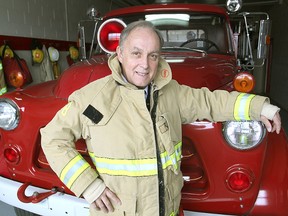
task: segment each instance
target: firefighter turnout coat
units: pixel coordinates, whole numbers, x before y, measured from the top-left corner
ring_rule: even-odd
[[[259,120],[263,103],[269,98],[242,93],[218,90],[211,92],[207,88],[195,89],[178,84],[172,77],[171,69],[164,60],[160,59],[157,75],[151,84],[150,93],[150,110],[147,109],[144,90],[137,88],[123,79],[121,68],[116,55],[112,55],[108,61],[112,74],[89,84],[73,93],[69,98],[67,105],[62,108],[48,125],[41,130],[42,140],[42,146],[50,166],[68,188],[78,196],[81,196],[88,186],[97,180],[114,192],[121,199],[122,205],[115,206],[115,212],[107,214],[90,209],[91,215],[111,215],[116,216],[121,215],[154,216],[159,215],[160,208],[166,212],[160,215],[170,216],[177,214],[181,197],[181,189],[183,185],[182,175],[180,169],[182,140],[182,125],[204,119],[212,121],[240,120],[249,119]],[[92,168],[89,164],[75,149],[75,141],[81,138],[85,139],[90,156],[95,165],[96,169]],[[103,191],[103,187],[99,185],[98,189]]]

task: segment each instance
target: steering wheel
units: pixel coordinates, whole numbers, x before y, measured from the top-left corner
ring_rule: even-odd
[[[186,45],[187,44],[194,42],[200,41],[204,42],[208,45],[210,46],[203,46],[203,49],[204,47],[206,51],[207,51],[213,47],[214,47],[218,50],[216,51],[220,51],[219,47],[212,41],[204,38],[198,38],[194,39],[190,39],[180,45],[180,47],[182,47]]]

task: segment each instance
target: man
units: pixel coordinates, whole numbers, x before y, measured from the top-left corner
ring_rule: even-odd
[[[240,94],[236,92],[217,91],[211,92],[207,89],[193,89],[189,87],[180,85],[174,80],[169,66],[160,56],[160,52],[163,41],[160,33],[155,29],[151,23],[144,21],[138,21],[127,26],[122,32],[119,46],[115,55],[110,56],[109,66],[113,74],[89,84],[71,95],[68,104],[58,112],[52,121],[41,131],[42,137],[42,146],[51,167],[70,190],[78,196],[82,195],[91,204],[90,211],[91,215],[134,215],[145,216],[156,215],[165,216],[176,215],[179,208],[183,183],[182,175],[180,169],[182,125],[204,119],[215,121],[234,120],[234,109],[242,110],[241,106],[236,108],[235,103]],[[243,99],[244,106],[249,107],[249,118],[262,121],[270,132],[280,132],[281,122],[277,107],[270,105],[265,97],[251,95]],[[97,170],[92,169],[75,149],[74,142],[83,137]],[[147,109],[146,98],[151,102]],[[164,70],[167,76],[162,76]],[[273,122],[271,126],[269,119]]]

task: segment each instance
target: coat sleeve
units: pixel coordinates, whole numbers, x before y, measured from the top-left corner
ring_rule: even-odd
[[[50,166],[62,181],[76,196],[80,196],[83,192],[98,176],[96,172],[75,148],[75,142],[81,138],[82,129],[81,118],[82,110],[79,104],[74,100],[70,100],[62,109],[58,111],[54,118],[41,130],[41,143],[42,147]]]
[[[207,120],[217,122],[232,120],[260,120],[260,117],[264,102],[269,103],[269,98],[252,94],[242,93],[234,91],[230,92],[223,90],[216,90],[212,92],[207,88],[194,89],[187,86],[179,86],[179,92],[178,102],[180,105],[180,111],[182,118],[182,123],[188,123],[193,122],[196,120]]]

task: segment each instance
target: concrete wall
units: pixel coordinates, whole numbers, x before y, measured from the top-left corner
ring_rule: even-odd
[[[59,39],[63,40],[67,39],[66,29],[65,6],[65,1],[61,1],[53,0],[49,1],[41,0],[29,0],[25,1],[19,0],[12,0],[8,1],[2,0],[0,2],[1,7],[0,10],[0,24],[1,34],[4,35],[22,36],[40,38]]]
[[[88,19],[87,13],[87,9],[93,5],[97,8],[101,15],[103,15],[112,8],[110,1],[90,0],[11,0],[0,0],[0,35],[47,39],[65,41],[76,41],[78,33],[77,30],[78,22],[81,20]],[[25,59],[27,63],[33,78],[33,84],[41,82],[39,75],[40,65],[32,65],[31,51],[24,50],[26,51],[16,49],[16,52],[20,57]],[[59,61],[60,71],[65,70],[68,66],[66,59],[69,47],[67,47],[67,51],[61,51]],[[89,40],[93,35],[87,35]],[[0,47],[3,43],[0,40]]]
[[[269,11],[270,17],[272,21],[272,45],[273,43],[272,52],[271,79],[271,85],[270,96],[276,103],[280,105],[282,109],[288,111],[288,35],[288,1],[286,0],[282,4],[274,7]]]
[[[76,40],[77,36],[77,23],[81,20],[87,18],[86,13],[88,8],[94,5],[102,15],[103,14],[110,10],[110,1],[84,0],[85,1],[75,0],[0,0],[0,34],[4,35],[21,36],[28,37],[61,40]]]
[[[113,5],[111,5],[109,0],[104,0],[106,1],[100,0],[86,0],[82,1],[78,0],[65,0],[68,2],[67,7],[68,30],[69,34],[69,40],[71,40],[75,41],[77,38],[77,30],[78,22],[81,20],[87,20],[88,18],[86,14],[87,14],[87,10],[92,6],[94,6],[102,16],[113,8]],[[58,0],[53,0],[56,1]]]

